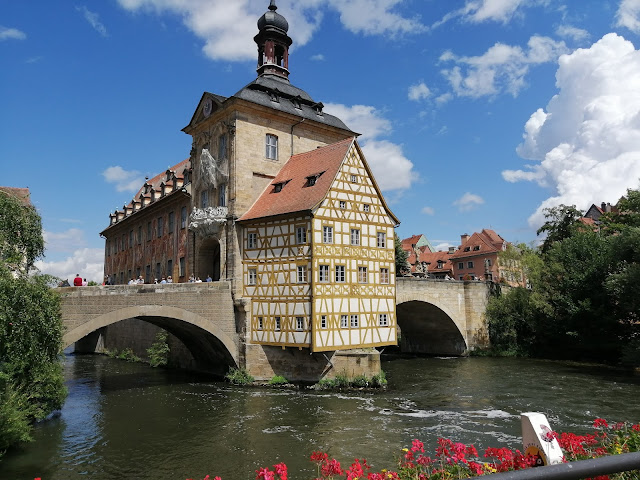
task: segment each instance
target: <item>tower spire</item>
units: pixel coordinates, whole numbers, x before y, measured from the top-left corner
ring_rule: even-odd
[[[288,50],[292,43],[292,39],[287,34],[289,26],[287,20],[283,16],[276,12],[277,9],[276,0],[271,0],[267,12],[261,16],[257,23],[259,33],[253,38],[258,47],[258,66],[257,71],[259,76],[270,74],[274,75],[287,79],[289,74],[288,65]]]

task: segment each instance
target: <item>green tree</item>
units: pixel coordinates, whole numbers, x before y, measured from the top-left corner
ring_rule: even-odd
[[[546,221],[537,231],[537,235],[546,234],[546,237],[542,245],[541,249],[543,253],[547,252],[555,242],[561,241],[570,237],[578,228],[579,220],[582,216],[581,212],[577,210],[575,206],[560,205],[552,208],[546,208],[543,210]]]
[[[52,277],[44,275],[29,276],[25,274],[44,250],[40,218],[33,207],[26,207],[13,197],[0,194],[0,247],[2,254],[0,265],[0,453],[17,443],[29,440],[33,421],[44,418],[54,410],[60,408],[66,395],[63,379],[60,352],[63,328],[61,320],[59,296],[49,287],[53,281]]]
[[[400,275],[410,270],[408,262],[407,263],[408,253],[402,248],[402,244],[397,234],[394,235],[395,253],[395,257],[396,275]]]

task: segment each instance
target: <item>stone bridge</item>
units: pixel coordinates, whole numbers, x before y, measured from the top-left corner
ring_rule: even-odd
[[[101,351],[105,336],[119,325],[119,335],[135,344],[139,324],[146,322],[166,330],[182,342],[191,357],[192,366],[199,370],[221,373],[229,366],[250,366],[246,363],[259,363],[282,349],[276,348],[267,356],[248,355],[245,344],[246,318],[246,305],[234,305],[230,282],[221,282],[153,285],[134,285],[106,286],[59,289],[62,297],[62,315],[66,332],[63,338],[64,348],[74,344],[77,351]],[[489,291],[486,283],[406,278],[398,278],[396,298],[401,351],[437,355],[463,355],[488,342],[484,317]],[[281,353],[280,363],[308,361],[309,353],[288,351]],[[150,343],[137,342],[143,353]]]

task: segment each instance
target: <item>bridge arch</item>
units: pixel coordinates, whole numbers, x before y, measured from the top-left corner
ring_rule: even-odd
[[[239,366],[239,354],[237,345],[226,333],[210,321],[197,314],[178,307],[159,305],[144,305],[121,308],[95,317],[67,332],[63,337],[63,348],[67,347],[90,334],[102,328],[126,319],[135,318],[154,324],[166,330],[179,338],[190,351],[198,363],[204,367],[222,361],[232,366]]]
[[[398,325],[401,332],[401,341],[400,346],[402,352],[435,355],[457,356],[464,355],[468,350],[464,329],[454,320],[455,316],[451,314],[446,306],[439,306],[421,299],[410,299],[398,304],[396,308]]]

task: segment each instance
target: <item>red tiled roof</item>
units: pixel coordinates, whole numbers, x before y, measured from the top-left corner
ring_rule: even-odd
[[[0,191],[12,196],[21,202],[25,206],[31,205],[30,198],[30,193],[28,188],[3,187],[0,187]]]
[[[337,143],[321,147],[311,151],[292,156],[247,212],[239,220],[243,221],[297,212],[310,211],[324,199],[336,176],[349,150],[354,142],[354,138],[348,138]],[[322,173],[317,179],[315,185],[308,187],[308,177]],[[284,184],[281,191],[275,192],[275,184]]]
[[[424,235],[420,234],[418,235],[414,235],[401,241],[402,247],[403,250],[407,251],[411,251],[412,249],[412,245],[416,245],[420,239],[420,238]]]
[[[484,229],[479,233],[477,232],[470,236],[468,240],[461,245],[457,251],[450,256],[450,258],[455,259],[471,256],[482,255],[502,251],[502,246],[504,241],[495,231],[488,229]],[[474,247],[481,247],[477,250],[474,250]],[[469,247],[468,251],[464,251]]]

